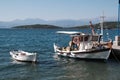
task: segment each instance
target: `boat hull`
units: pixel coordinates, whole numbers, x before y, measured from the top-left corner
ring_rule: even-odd
[[[14,60],[25,62],[36,62],[37,60],[37,58],[36,53],[32,55],[21,55],[14,51],[12,52],[10,52],[10,54]]]
[[[119,59],[120,61],[120,49],[112,49],[111,52],[110,58],[112,58]]]
[[[102,52],[98,52],[90,54],[91,53],[78,53],[80,54],[76,53],[78,54],[70,53],[63,53],[57,52],[58,55],[63,56],[71,57],[75,58],[88,59],[108,59],[109,55],[110,55],[109,51],[106,51]]]
[[[54,45],[54,49],[56,54],[60,56],[72,57],[73,58],[87,59],[100,59],[107,60],[109,58],[111,50],[109,49],[102,49],[87,51],[62,51],[57,49],[57,46]]]

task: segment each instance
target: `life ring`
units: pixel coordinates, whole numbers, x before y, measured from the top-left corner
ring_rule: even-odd
[[[74,45],[75,44],[79,44],[80,42],[80,38],[78,37],[74,37],[73,40]]]

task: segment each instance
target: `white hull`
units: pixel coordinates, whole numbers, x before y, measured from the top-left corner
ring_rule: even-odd
[[[108,58],[110,55],[110,50],[108,49],[95,50],[83,51],[63,51],[56,49],[58,48],[54,43],[54,50],[57,55],[70,57],[84,59],[106,59],[104,60],[108,59]]]
[[[36,62],[37,60],[37,54],[35,53],[30,53],[22,51],[11,51],[10,54],[11,55],[13,59],[20,61],[31,62]],[[23,52],[24,54],[25,55],[22,54]]]

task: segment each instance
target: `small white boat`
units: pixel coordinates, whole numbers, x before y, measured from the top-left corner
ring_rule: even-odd
[[[31,53],[20,50],[16,51],[10,51],[10,56],[11,54],[12,58],[18,61],[31,62],[36,62],[37,60],[37,53]]]
[[[110,51],[111,51],[110,47],[112,46],[109,46],[109,43],[104,44],[100,42],[101,35],[94,34],[94,35],[82,33],[81,32],[77,32],[63,31],[59,31],[56,33],[66,34],[70,35],[72,39],[71,40],[69,44],[68,45],[70,46],[65,47],[61,47],[57,46],[54,42],[54,50],[57,55],[70,57],[84,59],[104,59],[104,60],[108,59],[109,55],[110,57]],[[74,43],[75,47],[73,45]]]

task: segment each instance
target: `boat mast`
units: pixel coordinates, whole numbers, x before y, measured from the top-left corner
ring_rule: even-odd
[[[103,26],[105,15],[104,17],[104,13],[103,11],[103,16],[100,16],[101,20],[101,25],[100,23],[101,28],[101,32],[102,38],[101,36],[102,40],[103,42],[103,33],[104,35],[103,30],[103,28],[104,24]]]
[[[118,30],[118,34],[119,36],[119,31],[120,19],[120,0],[119,1],[118,12],[118,21],[117,26]]]

